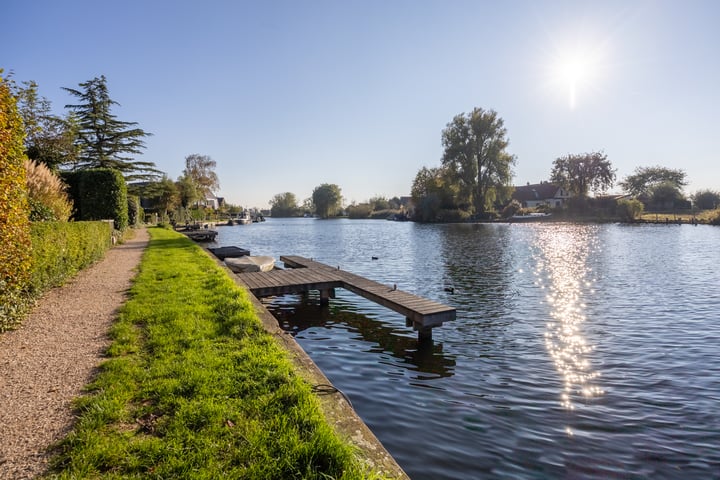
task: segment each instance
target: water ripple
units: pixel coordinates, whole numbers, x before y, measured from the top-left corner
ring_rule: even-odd
[[[401,316],[344,291],[326,308],[318,307],[317,298],[283,297],[268,302],[285,329],[291,331],[333,383],[349,396],[358,412],[413,479],[498,478],[538,479],[551,478],[717,478],[720,468],[720,335],[718,286],[720,282],[720,229],[709,227],[586,225],[428,225],[375,221],[270,220],[264,224],[221,229],[219,242],[250,248],[254,254],[292,254],[305,255],[457,307],[458,319],[435,330],[432,348],[421,348]]]

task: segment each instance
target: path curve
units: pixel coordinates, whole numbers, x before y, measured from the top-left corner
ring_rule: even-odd
[[[83,387],[91,381],[109,343],[107,334],[126,295],[149,239],[146,229],[138,229],[134,238],[108,251],[104,259],[80,273],[61,287],[53,289],[42,296],[35,307],[18,330],[3,333],[0,337],[0,478],[25,479],[35,478],[46,471],[49,458],[48,447],[68,434],[73,424],[72,400],[82,394]]]

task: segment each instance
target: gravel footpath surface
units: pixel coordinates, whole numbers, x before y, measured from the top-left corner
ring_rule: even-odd
[[[45,473],[50,455],[47,448],[64,437],[71,429],[75,418],[71,408],[73,399],[81,395],[85,385],[91,381],[109,343],[107,334],[125,297],[148,242],[148,232],[143,229],[135,231],[135,238],[108,251],[104,259],[80,273],[61,287],[53,289],[45,294],[18,330],[0,334],[0,479],[29,479]]]

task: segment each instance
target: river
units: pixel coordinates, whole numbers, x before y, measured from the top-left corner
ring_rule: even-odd
[[[349,397],[355,409],[412,479],[547,478],[720,478],[720,227],[682,225],[488,224],[427,225],[373,220],[270,219],[265,223],[219,228],[217,244],[245,247],[254,255],[302,255],[456,307],[458,319],[433,330],[433,344],[422,349],[402,316],[341,289],[329,307],[320,307],[316,299],[293,296],[265,300],[267,306],[339,389]]]

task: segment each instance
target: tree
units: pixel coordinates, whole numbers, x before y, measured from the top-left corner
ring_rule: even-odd
[[[411,192],[412,197],[415,208],[415,219],[422,222],[429,222],[436,221],[439,215],[441,209],[448,209],[455,208],[454,198],[456,197],[458,187],[450,183],[447,178],[448,174],[447,170],[443,168],[431,168],[423,167],[418,171],[412,185]]]
[[[336,215],[342,206],[342,197],[340,187],[334,184],[330,184],[324,183],[314,189],[312,196],[312,202],[316,213],[322,218],[327,218]]]
[[[370,205],[372,211],[388,210],[390,207],[390,203],[385,197],[381,196],[372,197],[367,203]]]
[[[685,200],[681,191],[675,182],[669,181],[654,184],[647,193],[651,204],[661,208],[672,208],[679,203]]]
[[[494,110],[485,111],[481,108],[474,108],[472,112],[456,115],[442,132],[442,144],[444,148],[442,162],[458,191],[457,204],[473,205],[475,213],[484,213],[494,202],[496,193],[499,188],[509,185],[512,179],[512,168],[516,158],[505,151],[509,144],[503,121]]]
[[[706,210],[718,208],[720,205],[720,192],[715,191],[707,189],[709,190],[701,190],[692,195],[692,198],[695,208]]]
[[[73,112],[77,119],[78,125],[76,144],[80,150],[77,162],[73,169],[110,168],[121,172],[127,181],[140,180],[148,180],[156,178],[160,173],[152,162],[134,160],[132,156],[141,154],[145,146],[144,138],[152,135],[137,127],[137,122],[120,121],[111,111],[113,106],[119,104],[110,98],[105,77],[101,76],[80,84],[80,89],[63,88],[81,102],[64,106]]]
[[[570,154],[556,159],[553,163],[553,168],[551,174],[551,182],[561,186],[574,195],[582,199],[588,196],[589,191],[602,192],[612,187],[616,177],[615,170],[613,170],[610,162],[602,151],[582,154]]]
[[[143,198],[151,199],[151,206],[148,210],[154,210],[158,213],[164,216],[170,211],[177,207],[180,203],[180,194],[178,185],[165,175],[158,181],[149,183],[144,186],[141,191],[133,191],[133,193]],[[127,190],[130,192],[130,185]]]
[[[77,161],[79,150],[75,144],[78,126],[77,121],[72,114],[64,119],[51,113],[51,102],[38,94],[38,84],[32,81],[25,81],[20,85],[13,84],[14,94],[18,101],[18,109],[22,117],[25,130],[25,144],[26,154],[31,160],[44,164],[53,171],[57,171],[58,167],[63,164],[72,164]]]
[[[668,182],[674,185],[677,190],[681,190],[687,184],[686,179],[686,173],[678,169],[671,169],[664,167],[654,166],[652,167],[639,167],[635,169],[634,174],[627,176],[619,185],[628,193],[634,196],[649,196],[652,189],[660,184]]]
[[[199,192],[193,180],[188,175],[184,175],[179,177],[176,183],[179,201],[181,206],[186,209],[194,203],[202,198],[201,192]]]
[[[186,167],[183,172],[184,176],[192,181],[200,195],[204,196],[210,194],[219,189],[219,180],[217,175],[214,170],[216,167],[216,162],[210,157],[206,155],[192,154],[185,157]]]
[[[290,192],[283,192],[275,195],[271,201],[270,199],[271,209],[271,216],[276,217],[289,217],[296,216],[299,209],[296,196]]]

